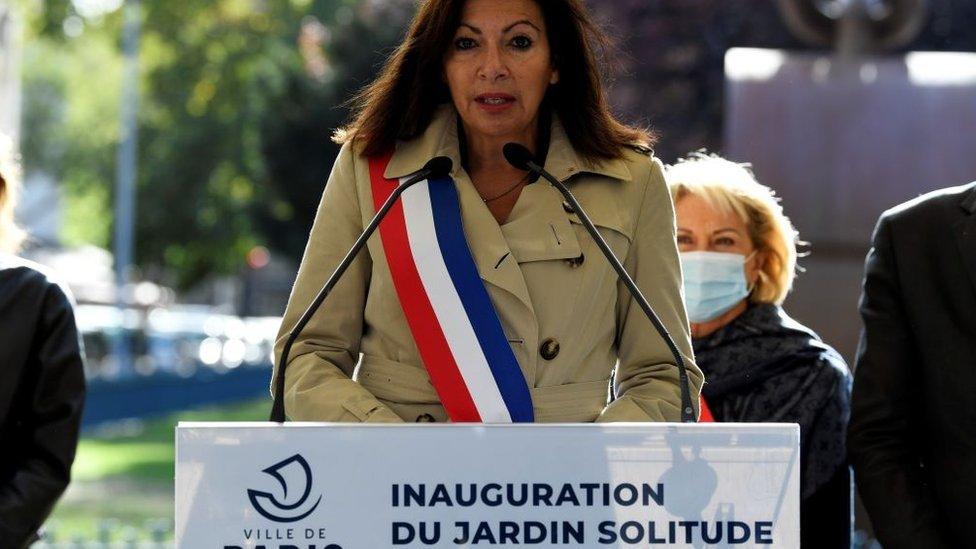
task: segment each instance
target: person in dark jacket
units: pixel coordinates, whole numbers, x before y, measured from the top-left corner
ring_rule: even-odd
[[[845,435],[851,386],[850,373],[842,357],[809,329],[789,317],[780,306],[791,288],[796,263],[798,235],[770,189],[758,183],[747,166],[697,152],[667,170],[675,206],[686,302],[696,360],[704,374],[702,417],[723,422],[783,422],[800,424],[800,447],[801,545],[809,549],[850,548],[851,510],[850,474],[845,451]]]
[[[71,303],[67,292],[39,266],[9,254],[19,245],[22,235],[13,224],[12,210],[17,172],[9,154],[4,154],[5,143],[0,142],[0,549],[21,549],[37,538],[37,531],[68,484],[78,438],[85,388],[82,355]]]
[[[886,549],[975,548],[976,540],[972,530],[976,522],[976,182],[963,186],[933,192],[885,212],[878,221],[867,261],[860,310],[864,325],[857,356],[848,444],[858,489],[880,541]]]

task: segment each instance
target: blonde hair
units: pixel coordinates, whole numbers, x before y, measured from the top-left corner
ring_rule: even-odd
[[[765,261],[760,265],[758,280],[749,297],[750,302],[782,304],[791,289],[797,268],[797,245],[804,244],[780,204],[773,190],[757,181],[749,164],[735,163],[716,155],[698,151],[667,168],[667,178],[674,203],[690,194],[701,198],[713,208],[725,214],[735,214],[744,222],[754,248],[765,255]]]
[[[21,173],[19,162],[13,142],[7,135],[0,133],[0,252],[15,253],[19,250],[26,234],[16,225],[14,218],[14,210],[19,190]]]

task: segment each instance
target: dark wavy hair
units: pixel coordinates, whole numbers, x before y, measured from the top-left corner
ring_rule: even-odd
[[[424,0],[413,19],[405,38],[386,61],[378,77],[351,99],[351,123],[335,132],[333,139],[338,143],[353,142],[365,157],[374,156],[392,150],[397,140],[408,140],[421,134],[428,126],[438,106],[451,101],[450,91],[441,78],[445,55],[460,24],[465,0]],[[605,32],[595,24],[581,0],[535,0],[540,7],[544,18],[554,66],[559,72],[559,81],[548,90],[542,106],[557,115],[576,151],[586,157],[609,159],[622,157],[622,146],[634,144],[650,147],[655,139],[649,131],[624,124],[616,119],[610,111],[603,85],[603,57],[612,52],[613,47]]]

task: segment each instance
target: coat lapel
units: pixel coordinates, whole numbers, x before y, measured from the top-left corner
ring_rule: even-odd
[[[457,188],[466,238],[480,276],[484,281],[513,295],[534,315],[534,309],[519,263],[549,259],[574,258],[580,256],[580,245],[562,207],[562,199],[558,191],[541,181],[525,188],[505,227],[499,226],[461,166],[456,111],[448,103],[439,108],[423,135],[409,141],[400,142],[384,173],[387,179],[403,177],[420,170],[433,156],[446,156],[453,161],[452,176]],[[622,159],[592,162],[576,154],[561,124],[555,117],[551,125],[549,150],[546,159],[546,169],[563,182],[581,173],[593,173],[616,179],[630,180],[630,171]]]
[[[527,309],[534,314],[534,310],[525,280],[500,227],[466,174],[462,172],[455,180],[458,191],[464,228],[467,241],[481,278],[486,282],[502,289],[516,296]]]
[[[955,232],[956,242],[971,283],[976,289],[976,184],[974,184],[964,198],[961,205],[966,214],[955,226]]]
[[[534,311],[525,281],[500,228],[490,211],[481,199],[460,163],[456,114],[451,105],[443,105],[437,112],[423,135],[410,141],[400,142],[384,174],[387,179],[403,177],[420,170],[434,156],[446,156],[453,161],[452,174],[458,193],[465,236],[480,277],[487,283],[502,289],[513,295],[534,315]]]

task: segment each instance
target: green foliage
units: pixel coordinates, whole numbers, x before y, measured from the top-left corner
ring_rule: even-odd
[[[121,62],[114,40],[104,32],[79,35],[70,48],[56,41],[39,37],[28,40],[24,53],[23,71],[24,87],[23,155],[26,170],[46,172],[60,182],[66,198],[64,237],[68,244],[90,243],[104,247],[109,245],[111,204],[107,201],[114,172],[115,151],[118,138],[119,93],[121,78]]]
[[[252,401],[180,411],[140,423],[134,431],[94,436],[90,433],[83,435],[72,469],[72,483],[66,495],[59,502],[46,526],[62,542],[73,539],[97,540],[101,525],[116,524],[113,530],[142,529],[144,525],[161,522],[171,525],[173,517],[173,480],[175,472],[175,427],[179,421],[264,421],[271,406],[266,398]],[[171,527],[167,526],[166,540],[172,537]]]
[[[382,54],[399,36],[413,3],[403,0],[358,3],[350,0],[300,0],[265,2],[254,0],[142,0],[136,255],[141,270],[159,281],[185,288],[213,274],[238,272],[248,249],[259,243],[296,258],[301,254],[322,189],[337,150],[328,137],[348,116],[341,104],[373,75]],[[123,9],[84,18],[69,0],[49,0],[29,15],[30,34],[25,46],[24,81],[25,111],[23,153],[28,169],[46,171],[62,184],[66,197],[64,240],[70,244],[91,243],[108,248],[110,242],[123,64],[121,48]]]
[[[142,271],[165,283],[189,286],[213,273],[231,273],[241,268],[244,252],[256,243],[296,259],[301,255],[322,189],[338,149],[328,137],[348,116],[342,104],[374,75],[378,65],[401,36],[415,5],[412,0],[142,0],[144,26],[141,48],[141,75],[137,258]],[[44,169],[62,183],[66,193],[65,240],[109,246],[121,81],[121,9],[104,14],[79,14],[72,0],[15,0],[27,14],[29,30],[24,63],[25,90],[24,157],[29,169]],[[711,0],[589,2],[594,11],[615,22],[613,33],[627,53],[627,75],[616,83],[613,104],[626,121],[648,121],[663,137],[656,153],[668,161],[704,145],[718,151],[721,144],[723,56],[729,46],[799,48],[781,23],[774,4],[765,0],[744,0],[734,3]],[[913,49],[976,49],[976,3],[966,0],[932,0],[932,18]]]

